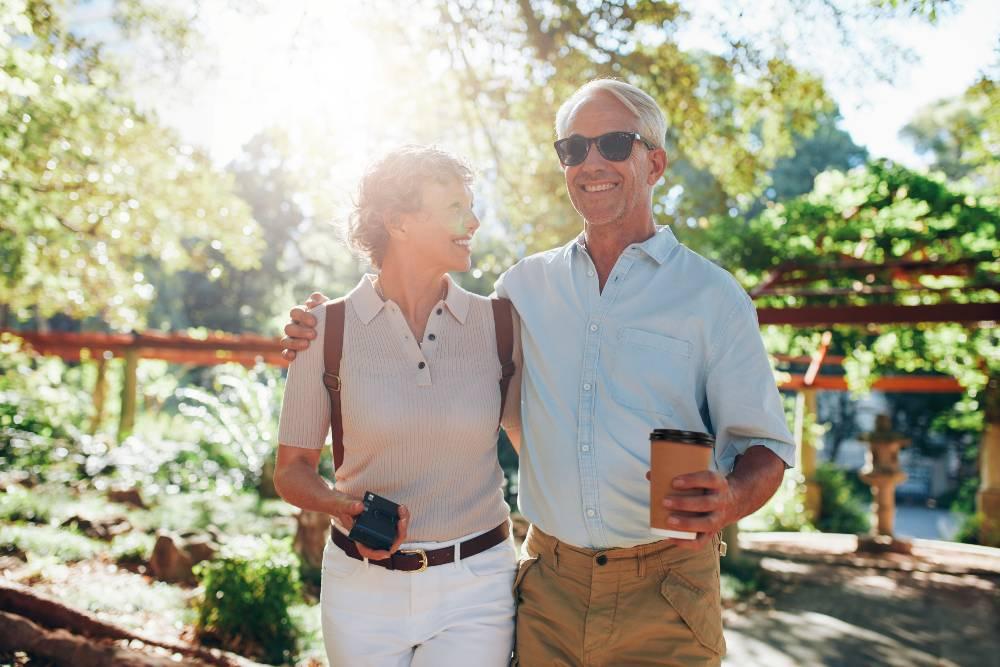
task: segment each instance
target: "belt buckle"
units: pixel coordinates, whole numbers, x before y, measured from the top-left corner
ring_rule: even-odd
[[[422,572],[428,569],[429,563],[428,557],[426,551],[422,549],[414,549],[410,550],[400,549],[398,553],[410,555],[411,554],[419,555],[421,559],[421,567],[414,572]]]

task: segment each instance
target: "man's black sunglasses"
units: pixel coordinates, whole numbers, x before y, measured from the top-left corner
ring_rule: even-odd
[[[610,161],[619,162],[627,160],[631,154],[634,142],[639,140],[650,150],[654,150],[656,146],[636,132],[617,131],[603,134],[596,137],[586,137],[576,134],[553,143],[560,161],[565,166],[575,166],[584,162],[589,152],[591,144],[596,144],[599,152],[604,158]]]

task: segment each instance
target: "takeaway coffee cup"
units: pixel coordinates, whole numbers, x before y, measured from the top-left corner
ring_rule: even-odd
[[[670,512],[661,502],[668,495],[701,495],[704,489],[693,489],[679,490],[672,487],[673,480],[676,476],[710,469],[714,446],[714,436],[705,433],[667,429],[656,429],[650,433],[651,463],[650,486],[650,530],[653,535],[682,539],[696,539],[696,533],[668,529],[667,522]]]

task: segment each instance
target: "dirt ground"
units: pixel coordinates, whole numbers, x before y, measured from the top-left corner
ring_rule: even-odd
[[[749,555],[759,557],[768,582],[768,599],[762,604],[752,604],[725,611],[728,652],[724,665],[780,667],[804,665],[865,666],[871,665],[1000,667],[1000,551],[916,539],[912,556],[859,556],[854,553],[854,536],[770,536],[751,536],[742,541]]]

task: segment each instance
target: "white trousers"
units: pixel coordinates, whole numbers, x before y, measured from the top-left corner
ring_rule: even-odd
[[[512,590],[517,558],[512,537],[490,549],[464,560],[431,567],[421,573],[392,571],[351,558],[329,540],[324,551],[320,602],[324,642],[331,667],[467,667],[507,667],[512,655],[515,605]],[[435,549],[469,539],[473,534],[451,542],[406,544],[404,548]]]

